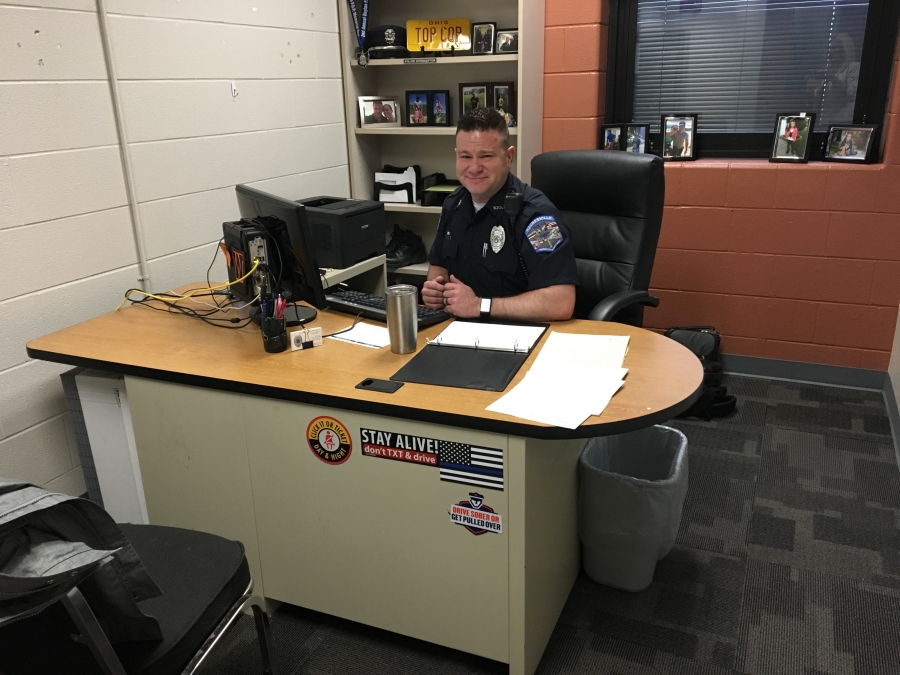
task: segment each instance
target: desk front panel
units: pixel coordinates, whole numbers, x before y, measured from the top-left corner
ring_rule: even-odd
[[[508,479],[508,436],[249,396],[241,397],[247,438],[261,561],[267,596],[501,661],[509,661],[509,528],[522,524],[509,522],[508,489],[499,490],[441,480],[439,467],[407,460],[428,461],[438,442],[453,443],[461,459],[469,445],[502,452]],[[451,520],[451,506],[470,500],[470,493],[483,494],[483,503],[498,515],[503,532],[475,534]],[[307,437],[310,424],[326,424],[323,432],[342,442],[337,422],[348,432],[349,455],[330,455],[337,463],[328,463],[312,450]],[[382,438],[370,437],[369,451],[407,459],[402,460],[364,454],[361,430],[383,431]]]

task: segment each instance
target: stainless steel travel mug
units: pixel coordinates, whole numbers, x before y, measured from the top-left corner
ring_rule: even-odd
[[[387,287],[385,298],[385,304],[391,351],[398,354],[413,353],[417,348],[418,319],[417,314],[417,287],[410,285],[402,284]]]

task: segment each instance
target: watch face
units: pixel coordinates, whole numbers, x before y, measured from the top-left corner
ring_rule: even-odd
[[[483,298],[481,301],[481,305],[480,309],[481,313],[489,313],[491,308],[491,298]]]

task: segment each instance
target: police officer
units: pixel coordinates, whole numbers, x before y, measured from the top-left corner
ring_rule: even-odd
[[[424,303],[431,308],[441,308],[459,318],[492,318],[538,321],[565,320],[571,318],[575,301],[576,267],[570,236],[555,207],[542,192],[526,185],[510,172],[515,150],[509,143],[509,133],[503,117],[494,108],[478,108],[463,115],[458,124],[456,138],[456,170],[462,185],[445,200],[436,236],[428,258],[430,265],[422,293]]]

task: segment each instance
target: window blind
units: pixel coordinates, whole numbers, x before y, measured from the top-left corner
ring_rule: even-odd
[[[816,112],[816,131],[826,131],[829,124],[852,123],[868,5],[868,0],[638,0],[636,60],[634,91],[634,122],[649,122],[657,132],[661,113],[697,113],[699,133],[748,133],[771,132],[778,112]]]

